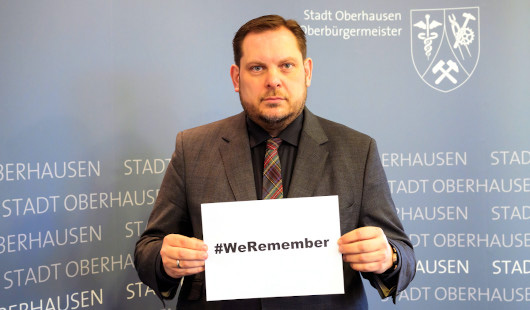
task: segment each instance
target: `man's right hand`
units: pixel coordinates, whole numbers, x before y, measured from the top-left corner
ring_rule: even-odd
[[[176,234],[169,234],[164,237],[162,247],[160,253],[165,271],[171,278],[179,278],[204,271],[205,259],[208,257],[206,244],[201,240]]]

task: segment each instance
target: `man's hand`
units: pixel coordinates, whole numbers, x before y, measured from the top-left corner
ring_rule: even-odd
[[[349,263],[352,269],[362,272],[372,272],[377,274],[381,274],[387,270],[393,265],[392,258],[392,250],[382,229],[377,227],[361,227],[345,234],[338,239],[339,250],[343,255],[343,260]]]
[[[207,247],[202,240],[197,239],[175,234],[169,234],[164,237],[162,247],[160,252],[165,272],[170,276],[174,278],[179,278],[204,271],[205,261],[207,257]]]

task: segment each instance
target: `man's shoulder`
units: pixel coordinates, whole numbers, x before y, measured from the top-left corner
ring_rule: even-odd
[[[333,140],[338,139],[342,141],[352,140],[357,141],[361,141],[368,142],[372,140],[372,137],[364,133],[349,127],[345,125],[325,118],[317,115],[312,114],[318,122],[328,139]]]
[[[240,113],[223,119],[199,126],[188,129],[182,131],[181,134],[189,138],[196,138],[217,137],[231,131],[234,131],[241,127],[245,125],[245,117],[243,113]]]

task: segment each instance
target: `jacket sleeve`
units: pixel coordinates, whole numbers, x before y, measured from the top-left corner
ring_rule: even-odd
[[[167,298],[172,298],[180,282],[180,279],[173,279],[164,274],[160,255],[163,239],[167,234],[179,234],[188,236],[192,236],[192,229],[187,207],[186,197],[185,174],[185,162],[183,146],[183,133],[178,133],[176,140],[176,147],[162,182],[155,204],[153,208],[145,231],[136,244],[135,253],[135,266],[140,279],[147,285],[152,288],[160,299]]]
[[[412,245],[397,215],[396,209],[392,199],[386,176],[381,163],[375,141],[371,139],[367,155],[364,178],[363,190],[361,203],[360,226],[374,226],[382,228],[390,244],[396,249],[398,256],[398,265],[396,269],[389,274],[378,275],[371,273],[363,273],[363,276],[369,280],[371,285],[375,287],[383,298],[392,296],[394,301],[397,295],[407,287],[414,277],[416,268],[416,261]]]

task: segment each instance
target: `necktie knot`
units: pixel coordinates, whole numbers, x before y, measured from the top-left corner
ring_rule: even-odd
[[[278,149],[282,142],[282,140],[283,139],[275,137],[277,138],[269,138],[267,141],[267,149],[269,149],[278,150]]]

